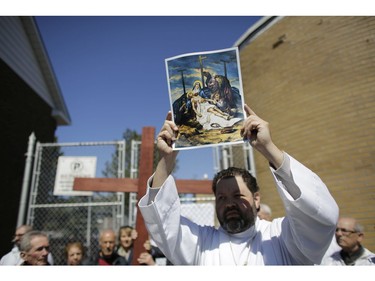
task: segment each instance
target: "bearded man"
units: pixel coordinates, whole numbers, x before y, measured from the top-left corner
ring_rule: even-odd
[[[335,232],[338,215],[338,207],[325,185],[317,175],[286,153],[280,150],[272,141],[268,123],[256,115],[246,104],[245,111],[248,116],[244,122],[241,134],[270,164],[270,170],[275,181],[276,187],[285,206],[286,216],[272,221],[260,220],[257,215],[260,204],[259,188],[254,177],[246,171],[238,168],[231,168],[218,173],[213,180],[217,216],[221,227],[201,226],[180,215],[180,203],[175,181],[171,175],[178,152],[171,147],[179,128],[171,121],[171,114],[169,112],[157,139],[157,146],[161,157],[153,176],[149,179],[147,193],[138,203],[150,236],[168,259],[175,265],[285,265],[304,264],[308,265],[319,264],[331,242]]]

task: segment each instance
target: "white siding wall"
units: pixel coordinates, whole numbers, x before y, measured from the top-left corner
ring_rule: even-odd
[[[48,104],[54,109],[54,104],[50,95],[33,50],[29,40],[25,32],[19,17],[0,17],[0,58],[6,63]]]
[[[69,125],[71,121],[65,102],[61,94],[59,86],[54,74],[53,69],[50,63],[37,27],[32,17],[0,17],[0,58],[34,90],[36,94],[42,98],[52,109],[52,115],[56,120],[58,125]]]

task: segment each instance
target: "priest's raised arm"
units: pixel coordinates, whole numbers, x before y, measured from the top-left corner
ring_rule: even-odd
[[[279,149],[272,140],[269,124],[258,116],[251,108],[245,105],[247,116],[241,131],[242,135],[269,163],[274,182],[285,208],[286,216],[269,222],[258,218],[257,213],[260,203],[260,190],[255,179],[247,170],[231,167],[216,174],[213,180],[213,191],[215,195],[215,209],[221,227],[201,226],[182,216],[180,202],[175,182],[172,174],[177,154],[171,147],[179,128],[172,122],[169,112],[157,139],[157,147],[161,157],[154,174],[149,178],[147,192],[138,204],[151,237],[169,260],[176,265],[270,265],[319,264],[333,237],[338,217],[338,207],[326,186],[316,174],[285,152]]]

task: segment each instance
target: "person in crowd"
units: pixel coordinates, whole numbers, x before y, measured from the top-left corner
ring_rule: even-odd
[[[328,256],[332,255],[333,253],[341,250],[341,247],[337,244],[336,239],[334,234],[332,237],[332,238],[329,248],[328,248],[323,257],[321,262],[323,262],[326,258]],[[318,264],[317,264],[315,265],[320,265]]]
[[[12,241],[14,244],[12,250],[1,258],[0,263],[2,265],[18,265],[22,263],[22,258],[21,260],[19,248],[21,239],[24,234],[32,230],[32,227],[28,225],[22,225],[18,227],[17,227]]]
[[[138,259],[138,262],[142,265],[172,265],[172,264],[165,256],[160,250],[159,248],[152,244],[150,239],[147,239],[144,244],[145,252],[141,253]]]
[[[49,239],[46,233],[39,231],[33,230],[24,234],[20,242],[20,255],[23,261],[20,265],[50,265],[48,261],[49,247]]]
[[[261,219],[269,221],[272,221],[272,211],[270,207],[266,204],[262,203],[260,203],[260,210],[258,212],[258,217]]]
[[[85,253],[83,244],[80,242],[68,242],[65,248],[66,261],[67,265],[83,265],[84,263],[84,253]]]
[[[375,254],[370,251],[361,245],[364,238],[364,230],[363,226],[359,224],[355,218],[349,217],[340,217],[336,227],[335,236],[337,244],[342,248],[330,255],[328,255],[322,260],[322,265],[343,265],[341,266],[350,265],[375,265]]]
[[[152,248],[151,245],[150,240],[146,240],[144,244],[145,252],[142,252],[138,258],[137,261],[142,265],[153,265],[151,266],[157,265],[155,260],[151,252]]]
[[[26,232],[32,231],[32,226],[28,225],[20,225],[20,226],[16,228],[13,240],[11,241],[15,244],[14,245],[11,251],[2,257],[0,261],[0,265],[20,265],[23,261],[20,255],[20,243],[21,239]],[[53,258],[51,253],[49,253],[48,256],[48,260],[49,264],[53,265]]]
[[[316,174],[285,152],[279,149],[271,138],[269,124],[254,113],[251,108],[245,105],[246,118],[240,134],[267,160],[278,191],[285,206],[286,217],[275,219],[271,222],[258,219],[257,212],[260,206],[260,193],[256,180],[247,170],[231,167],[216,174],[213,180],[213,191],[215,195],[216,214],[221,227],[201,226],[180,215],[181,209],[178,192],[172,173],[178,152],[172,146],[179,129],[172,120],[171,112],[169,112],[162,128],[157,137],[157,146],[160,157],[155,172],[148,181],[147,191],[138,204],[149,233],[159,248],[174,265],[292,265],[296,264],[311,265],[319,263],[330,244],[335,230],[338,217],[338,207],[326,186]]]
[[[102,231],[101,232],[99,236],[99,242],[100,250],[98,254],[93,261],[90,262],[91,265],[127,265],[127,264],[124,258],[117,254],[115,250],[116,242],[116,235],[113,229],[106,229]]]
[[[132,264],[133,256],[133,249],[134,241],[137,237],[138,236],[137,232],[133,227],[129,226],[121,226],[119,230],[119,246],[116,253],[124,258],[127,265],[131,265]]]

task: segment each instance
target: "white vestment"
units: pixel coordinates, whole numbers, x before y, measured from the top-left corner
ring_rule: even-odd
[[[152,177],[149,179],[147,193],[138,204],[151,237],[169,260],[175,265],[269,265],[320,264],[322,258],[331,243],[335,230],[338,217],[338,207],[325,185],[317,175],[284,152],[284,164],[277,170],[271,169],[277,188],[286,210],[286,216],[269,222],[257,218],[254,226],[244,232],[236,234],[230,234],[220,227],[202,226],[196,224],[184,217],[180,216],[180,203],[179,198],[173,177],[169,176],[161,188],[149,188]],[[288,193],[286,187],[291,187],[301,192],[300,198],[295,199]]]

